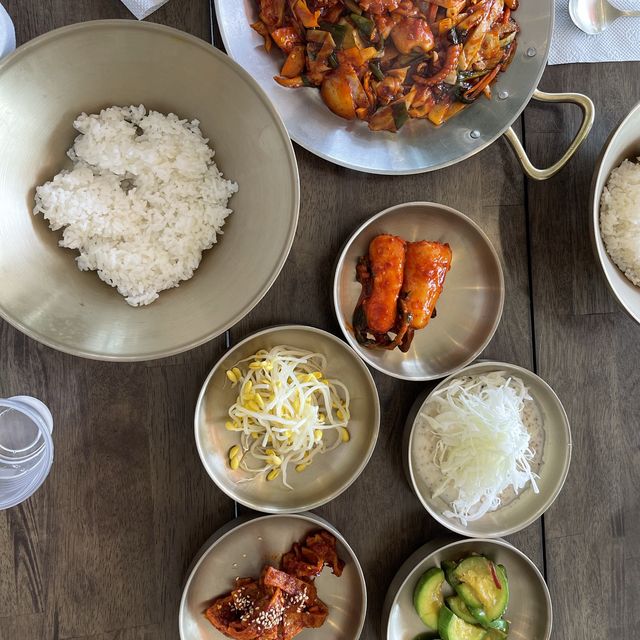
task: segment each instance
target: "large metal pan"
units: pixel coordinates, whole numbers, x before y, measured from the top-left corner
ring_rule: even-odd
[[[512,145],[526,174],[533,179],[542,180],[553,176],[566,164],[589,133],[594,117],[593,103],[584,95],[571,93],[551,94],[538,91],[537,86],[546,64],[553,25],[553,0],[523,0],[515,16],[521,28],[516,56],[507,72],[501,74],[492,101],[480,100],[439,128],[421,120],[409,121],[399,133],[371,132],[363,122],[348,122],[331,113],[322,102],[318,91],[314,89],[284,89],[272,80],[282,62],[277,54],[267,54],[262,45],[262,38],[249,27],[257,19],[256,0],[215,0],[216,15],[224,44],[228,54],[250,72],[269,96],[282,117],[292,139],[311,152],[333,163],[364,172],[394,175],[412,174],[436,170],[463,160],[482,150],[504,134]],[[571,102],[579,105],[584,113],[583,122],[574,140],[561,159],[549,168],[539,169],[533,166],[511,126],[532,98],[545,102]]]

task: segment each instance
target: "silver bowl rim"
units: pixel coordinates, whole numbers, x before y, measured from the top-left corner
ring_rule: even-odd
[[[640,324],[640,313],[636,313],[623,301],[605,269],[604,264],[605,259],[611,260],[606,252],[600,231],[599,219],[600,215],[600,204],[601,192],[596,193],[597,184],[602,176],[604,160],[614,139],[619,136],[628,121],[640,111],[640,102],[638,102],[613,130],[604,144],[595,166],[592,179],[590,204],[591,208],[590,223],[591,238],[593,251],[597,259],[600,270],[610,291],[619,305],[636,323]],[[618,271],[617,265],[611,261]],[[640,142],[640,133],[637,140]],[[640,299],[640,288],[638,294]]]
[[[359,638],[365,623],[368,604],[367,586],[365,576],[356,553],[336,527],[323,518],[311,512],[258,515],[250,515],[242,516],[231,521],[221,527],[205,542],[197,553],[188,570],[188,576],[184,583],[179,609],[178,622],[179,631],[181,640],[192,640],[182,635],[186,605],[187,594],[196,572],[206,557],[222,539],[232,535],[237,531],[255,520],[265,521],[278,518],[294,518],[306,521],[315,526],[320,526],[333,534],[340,543],[347,551],[354,566],[361,586],[363,604],[355,640]]]
[[[495,248],[486,234],[478,224],[465,214],[456,209],[436,202],[420,201],[414,201],[397,204],[387,208],[367,219],[353,231],[340,250],[334,268],[332,294],[334,312],[341,330],[350,347],[370,366],[385,374],[398,379],[415,382],[437,380],[456,373],[474,361],[487,346],[493,338],[502,318],[505,301],[505,280],[501,260]],[[499,308],[492,326],[480,348],[474,353],[469,355],[458,367],[442,374],[421,376],[421,375],[410,376],[393,372],[378,364],[366,354],[365,350],[359,346],[345,325],[344,320],[340,313],[339,296],[340,289],[339,276],[345,266],[346,253],[355,240],[375,221],[400,209],[413,206],[430,207],[440,209],[457,217],[463,222],[471,226],[480,236],[489,250],[498,268],[500,297]]]
[[[263,513],[281,515],[301,513],[320,507],[330,502],[346,491],[361,475],[371,458],[375,449],[379,435],[381,416],[380,402],[376,384],[369,370],[349,344],[327,331],[308,325],[285,324],[271,326],[251,333],[225,352],[214,365],[207,376],[200,390],[194,413],[194,435],[196,447],[202,464],[207,473],[219,489],[229,497],[241,505]],[[373,401],[374,417],[368,450],[366,456],[361,461],[349,480],[337,490],[320,499],[293,508],[273,507],[265,507],[257,503],[237,496],[234,492],[219,484],[213,472],[206,463],[204,453],[204,446],[199,437],[199,415],[202,409],[207,389],[211,380],[222,364],[231,354],[249,341],[259,337],[271,334],[283,330],[300,330],[317,334],[343,348],[351,356],[366,378]]]
[[[388,640],[390,636],[389,624],[390,620],[389,615],[401,591],[414,574],[420,564],[427,561],[437,553],[454,548],[459,545],[480,543],[499,546],[509,550],[519,556],[533,571],[537,578],[543,592],[548,611],[549,618],[544,637],[540,640],[550,640],[553,622],[553,608],[548,586],[541,572],[529,557],[512,544],[501,538],[484,538],[473,538],[455,539],[451,538],[429,542],[418,549],[405,560],[391,582],[384,601],[382,617],[382,636]]]
[[[293,223],[289,231],[285,248],[272,274],[262,291],[237,314],[219,329],[172,348],[148,353],[137,353],[124,356],[100,353],[67,347],[26,327],[21,321],[10,315],[0,306],[0,317],[33,340],[61,352],[93,360],[113,362],[133,362],[148,361],[172,356],[189,351],[220,336],[246,316],[263,298],[271,288],[282,270],[292,248],[299,220],[300,202],[300,181],[297,161],[291,140],[282,119],[266,93],[247,71],[231,58],[200,38],[174,28],[154,23],[121,19],[109,19],[88,21],[57,28],[26,42],[0,61],[0,74],[26,52],[75,31],[114,27],[128,29],[135,29],[169,35],[205,50],[220,62],[229,66],[253,89],[262,100],[277,126],[287,152],[287,157],[292,173]]]
[[[432,389],[417,409],[416,416],[410,415],[411,425],[407,424],[409,432],[405,454],[406,466],[414,493],[427,512],[439,523],[454,533],[473,539],[490,540],[513,534],[526,528],[545,513],[557,498],[565,483],[569,471],[572,454],[572,438],[569,420],[565,409],[557,394],[548,383],[535,373],[523,367],[514,364],[490,360],[484,360],[472,364],[447,377]],[[465,527],[457,524],[445,518],[438,512],[431,508],[418,488],[411,460],[411,452],[415,430],[417,412],[433,395],[437,391],[453,379],[468,374],[478,367],[488,367],[498,370],[503,369],[514,372],[525,378],[529,377],[534,379],[543,387],[558,410],[562,418],[562,426],[566,439],[567,452],[562,472],[556,482],[550,498],[533,513],[519,524],[514,526],[496,530],[491,533],[474,534]]]

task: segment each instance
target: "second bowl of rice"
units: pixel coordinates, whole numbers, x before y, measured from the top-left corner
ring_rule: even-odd
[[[604,148],[594,174],[591,198],[591,230],[595,253],[609,287],[618,302],[635,321],[640,323],[640,165],[637,160],[640,155],[640,104],[637,104],[612,134]]]

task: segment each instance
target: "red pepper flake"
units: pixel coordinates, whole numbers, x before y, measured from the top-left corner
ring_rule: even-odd
[[[495,584],[498,589],[502,589],[502,586],[495,570],[494,563],[490,561],[489,562],[490,569],[492,576],[493,580]]]

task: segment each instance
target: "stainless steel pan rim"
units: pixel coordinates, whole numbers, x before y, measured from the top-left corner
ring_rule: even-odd
[[[261,50],[257,36],[249,27],[250,20],[255,14],[254,0],[215,0],[215,11],[226,51],[252,74],[271,98],[283,118],[292,139],[305,149],[334,164],[366,173],[390,175],[410,175],[441,169],[471,157],[491,144],[504,133],[512,146],[526,174],[532,179],[539,180],[550,178],[563,168],[586,137],[593,123],[593,102],[579,94],[547,94],[536,89],[545,68],[554,21],[553,0],[529,0],[517,10],[523,18],[519,47],[515,60],[496,86],[496,96],[492,101],[493,115],[487,113],[480,101],[439,128],[425,128],[425,122],[410,121],[397,135],[381,132],[371,135],[363,123],[347,124],[324,107],[318,108],[319,97],[304,89],[295,90],[308,92],[304,98],[278,86],[271,77],[277,73],[276,57]],[[547,169],[537,169],[529,160],[511,125],[520,115],[532,97],[536,100],[577,103],[584,111],[584,120],[574,141],[559,161]],[[316,135],[298,122],[310,115],[313,119],[313,127],[320,129]],[[442,131],[447,131],[447,140],[443,142]],[[432,157],[429,150],[432,146],[435,150]],[[362,145],[363,140],[369,146],[365,149]]]

